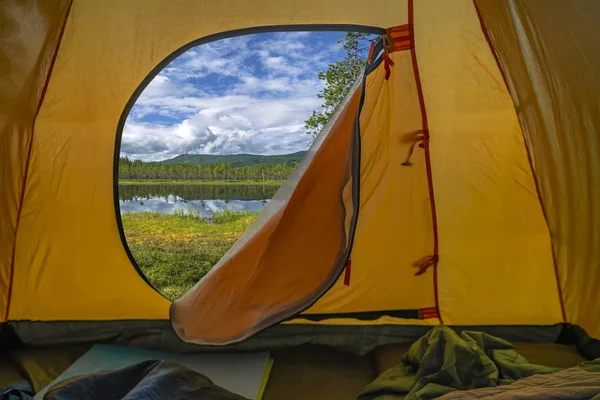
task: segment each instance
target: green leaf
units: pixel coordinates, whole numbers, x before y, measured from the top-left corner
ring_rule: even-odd
[[[321,80],[325,81],[325,87],[317,95],[317,97],[324,100],[320,107],[312,112],[311,116],[305,121],[306,133],[316,137],[329,121],[353,85],[356,80],[360,78],[365,67],[369,41],[374,38],[370,35],[364,33],[348,32],[338,41],[346,53],[343,59],[335,62],[328,66],[327,70],[319,72],[317,76]]]

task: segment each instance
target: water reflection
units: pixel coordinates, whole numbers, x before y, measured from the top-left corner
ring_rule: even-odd
[[[279,188],[272,185],[152,185],[138,184],[140,185],[119,185],[119,196],[121,213],[144,212],[170,213],[177,212],[187,212],[191,210],[205,217],[210,217],[216,212],[226,210],[260,212]]]

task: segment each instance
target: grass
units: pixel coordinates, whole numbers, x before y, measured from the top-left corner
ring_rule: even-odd
[[[193,180],[123,180],[119,180],[119,184],[124,185],[154,184],[161,185],[282,185],[284,181],[274,180],[257,181],[253,180],[213,180],[209,181]]]
[[[205,220],[197,213],[160,214],[155,212],[123,214],[122,221],[129,248],[141,270],[156,289],[171,300],[178,298],[186,292],[206,274],[214,266],[255,219],[258,214],[245,212],[224,211],[213,216],[212,221]]]

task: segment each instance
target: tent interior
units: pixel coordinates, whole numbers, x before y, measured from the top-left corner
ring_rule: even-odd
[[[281,347],[273,352],[273,367],[262,398],[266,400],[287,398],[296,400],[313,399],[354,399],[380,374],[396,365],[409,348],[409,344],[394,344],[380,347],[374,351],[362,356],[339,350],[332,347],[306,344],[298,346]],[[14,382],[25,379],[31,382],[36,393],[49,384],[91,347],[85,344],[30,348],[10,351],[4,354],[0,362],[0,386],[5,387]],[[571,346],[553,343],[523,343],[514,343],[519,353],[533,364],[539,364],[551,367],[566,368],[574,367],[586,359]]]
[[[569,369],[600,357],[600,220],[600,37],[598,33],[599,1],[424,0],[281,0],[223,1],[7,0],[0,8],[0,388],[25,379],[37,394],[99,343],[185,354],[218,354],[269,351],[274,363],[259,397],[267,399],[373,399],[405,390],[378,380],[397,367],[410,364],[411,390],[415,390],[427,354],[436,354],[457,366],[466,342],[471,358],[496,362],[496,370],[507,371],[499,354],[510,354],[517,364]],[[309,30],[353,30],[376,34],[365,71],[295,170],[253,224],[208,275],[173,303],[154,290],[138,269],[125,241],[116,192],[121,135],[129,111],[143,90],[168,62],[197,44],[250,32]],[[525,377],[543,370],[531,367]]]

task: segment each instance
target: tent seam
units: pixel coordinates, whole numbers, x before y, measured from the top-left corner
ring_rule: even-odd
[[[432,226],[434,239],[433,252],[433,278],[435,306],[440,324],[444,324],[439,304],[438,288],[439,240],[434,188],[433,187],[433,175],[432,175],[429,133],[427,114],[422,86],[418,67],[418,63],[416,53],[416,43],[414,31],[414,7],[413,0],[408,0],[408,25],[410,34],[413,42],[410,48],[413,70],[422,118],[422,129],[425,134],[424,147],[430,204],[432,219]]]
[[[16,259],[17,239],[18,229],[20,224],[22,211],[29,174],[33,145],[35,134],[35,124],[42,105],[44,101],[52,74],[62,41],[66,26],[69,18],[73,0],[70,0],[65,14],[64,21],[59,34],[57,45],[52,58],[40,96],[36,110],[34,115],[30,139],[28,144],[23,182],[19,202],[16,221],[15,222],[15,238],[13,244],[9,274],[7,301],[5,312],[5,321],[9,321],[9,314],[12,297],[14,269]]]

